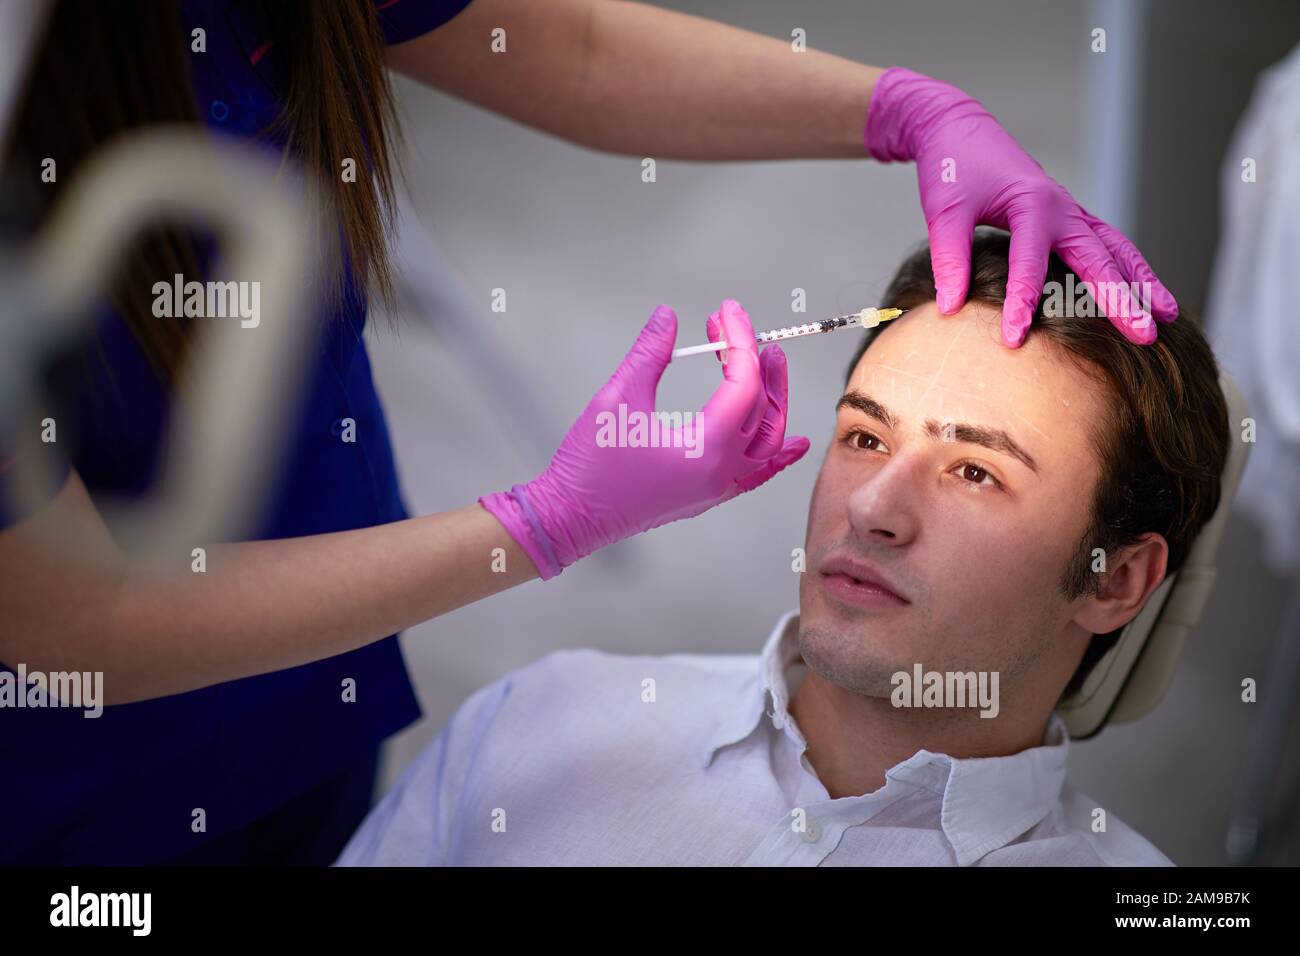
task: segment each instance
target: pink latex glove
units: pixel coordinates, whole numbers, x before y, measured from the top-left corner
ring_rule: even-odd
[[[760,485],[807,453],[809,442],[804,436],[784,440],[788,396],[786,359],[780,347],[770,346],[759,355],[749,317],[737,301],[727,299],[706,323],[710,342],[725,338],[728,344],[723,381],[702,410],[660,439],[660,447],[619,447],[608,442],[618,437],[619,405],[626,405],[625,421],[635,413],[654,414],[657,385],[670,360],[678,329],[675,311],[663,304],[654,311],[626,358],[573,424],[547,469],[532,482],[479,499],[529,555],[545,581],[581,558],[613,542],[681,518],[691,517]]]
[[[1126,236],[1088,213],[1028,155],[981,104],[953,86],[896,66],[879,77],[869,107],[864,143],[870,155],[882,162],[916,160],[921,202],[928,227],[939,311],[949,315],[960,309],[968,291],[973,227],[981,223],[1010,230],[1009,276],[1001,326],[1004,343],[1015,348],[1023,341],[1042,293],[1049,254],[1054,250],[1082,282],[1113,284],[1115,307],[1107,317],[1129,341],[1150,345],[1158,332],[1150,314],[1128,295],[1128,282],[1150,283],[1150,306],[1156,320],[1171,322],[1178,316],[1177,303]],[[1093,297],[1104,315],[1107,303],[1105,294]]]

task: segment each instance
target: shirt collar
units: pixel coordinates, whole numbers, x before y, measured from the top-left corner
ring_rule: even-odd
[[[787,717],[788,697],[784,672],[779,662],[790,648],[797,648],[798,611],[790,611],[781,618],[767,640],[759,659],[759,667],[739,689],[739,698],[724,710],[724,717],[714,734],[706,740],[703,757],[704,766],[708,768],[718,751],[746,738],[752,733],[767,710],[768,696],[773,698],[774,709],[771,716],[781,730]]]
[[[1048,815],[1058,802],[1065,777],[1069,740],[1064,721],[1053,711],[1042,744],[1004,757],[956,758],[924,749],[886,771],[887,778],[942,791],[941,826],[961,865],[968,865],[1024,833]],[[802,746],[803,739],[788,712],[789,696],[788,672],[798,659],[798,611],[790,611],[780,619],[764,645],[756,672],[745,684],[727,716],[707,742],[704,763],[707,768],[718,751],[751,735],[766,712],[778,732],[789,728]]]

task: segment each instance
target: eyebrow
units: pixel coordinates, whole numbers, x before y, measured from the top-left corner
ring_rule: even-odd
[[[941,423],[933,419],[927,419],[924,425],[925,433],[932,438],[941,439],[945,425],[951,426],[954,441],[978,445],[1016,458],[1037,474],[1039,470],[1034,458],[1005,430],[961,422]],[[901,420],[886,406],[860,391],[849,390],[839,400],[835,409],[850,408],[859,411],[893,430],[899,427]]]

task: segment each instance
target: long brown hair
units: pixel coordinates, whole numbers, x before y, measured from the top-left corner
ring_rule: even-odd
[[[44,39],[28,78],[28,92],[16,122],[4,168],[7,187],[24,207],[28,226],[36,226],[84,159],[99,145],[121,133],[160,122],[201,123],[190,79],[190,44],[175,3],[152,0],[60,0],[48,17]],[[282,136],[289,152],[301,162],[307,181],[342,234],[358,285],[373,284],[388,303],[393,297],[386,241],[393,211],[398,129],[393,97],[385,67],[380,29],[372,0],[276,0],[263,6],[286,83],[280,112],[270,131]],[[195,330],[194,320],[155,318],[151,312],[153,283],[177,273],[198,277],[200,270],[193,234],[174,226],[148,230],[115,278],[108,294],[160,376],[173,384]],[[341,257],[325,263],[333,280],[326,292],[336,304],[342,289]],[[41,183],[41,163],[48,157],[57,161],[57,182]],[[357,161],[356,182],[345,184],[340,172],[347,157]],[[341,252],[340,246],[325,243],[326,250]]]

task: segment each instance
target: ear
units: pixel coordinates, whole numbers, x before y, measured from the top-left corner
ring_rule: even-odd
[[[1106,570],[1099,573],[1102,579],[1099,592],[1083,601],[1071,621],[1092,634],[1103,634],[1124,626],[1136,616],[1165,577],[1168,557],[1168,545],[1162,535],[1153,532],[1144,535],[1132,544],[1121,549],[1113,559],[1108,558]]]

